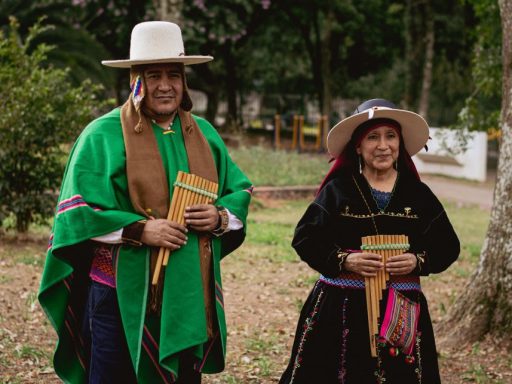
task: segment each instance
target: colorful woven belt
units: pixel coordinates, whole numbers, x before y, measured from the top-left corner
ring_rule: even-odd
[[[351,273],[342,273],[338,278],[331,278],[320,275],[319,281],[331,286],[335,286],[340,288],[357,289],[365,289],[365,280],[363,276]],[[418,276],[408,275],[402,276],[390,276],[390,279],[387,283],[387,288],[392,287],[397,290],[402,291],[408,291],[412,290],[421,291],[420,280]]]

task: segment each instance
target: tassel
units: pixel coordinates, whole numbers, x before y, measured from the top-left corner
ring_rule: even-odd
[[[142,133],[143,129],[142,124],[142,117],[140,115],[140,111],[139,113],[139,120],[135,127],[134,128],[135,132],[139,134]]]
[[[138,74],[131,86],[132,94],[132,101],[134,106],[137,111],[139,111],[142,101],[144,97],[144,90],[141,76],[139,75]]]

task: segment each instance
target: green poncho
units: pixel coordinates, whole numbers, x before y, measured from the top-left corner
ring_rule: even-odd
[[[215,284],[217,332],[213,340],[208,340],[207,333],[197,236],[189,231],[187,244],[173,253],[165,270],[161,318],[145,316],[150,277],[149,248],[122,245],[116,258],[116,287],[123,324],[133,364],[141,383],[172,382],[176,377],[179,363],[178,352],[192,348],[199,360],[198,366],[205,374],[223,370],[226,345],[226,328],[221,286],[220,259],[241,244],[244,236],[246,219],[252,187],[248,179],[232,161],[222,140],[214,128],[206,120],[193,116],[211,149],[218,172],[219,186],[219,197],[215,204],[224,206],[244,223],[244,230],[229,232],[219,238],[212,238],[212,253]],[[134,209],[129,197],[125,167],[126,158],[119,108],[90,123],[79,137],[72,150],[64,175],[39,294],[39,300],[59,336],[54,358],[54,366],[58,375],[67,383],[85,383],[88,360],[80,334],[91,255],[89,239],[110,233],[143,218]],[[188,163],[179,118],[173,125],[174,133],[164,135],[162,129],[153,123],[153,128],[172,196],[173,186],[178,171],[188,172]]]

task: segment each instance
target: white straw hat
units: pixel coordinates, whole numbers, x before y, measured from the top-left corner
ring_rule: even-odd
[[[361,104],[352,115],[344,119],[335,125],[330,131],[327,137],[327,148],[332,157],[336,158],[342,153],[352,136],[357,127],[370,120],[384,118],[396,121],[401,127],[401,134],[403,138],[405,148],[410,156],[413,156],[423,148],[429,139],[429,127],[424,118],[413,112],[396,108],[395,104],[383,99],[371,99]]]
[[[130,48],[130,59],[124,60],[103,60],[102,64],[110,67],[125,68],[129,68],[134,65],[162,63],[182,63],[186,65],[204,63],[213,60],[213,56],[202,56],[198,55],[190,56],[185,56],[184,46],[180,27],[176,24],[170,22],[160,21],[150,21],[137,24],[132,30]]]

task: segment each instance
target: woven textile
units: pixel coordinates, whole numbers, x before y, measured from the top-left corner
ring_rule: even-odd
[[[343,273],[340,277],[334,278],[330,278],[323,275],[319,276],[319,281],[332,286],[336,286],[342,288],[365,289],[365,284],[364,277],[360,275],[349,273]],[[421,291],[420,281],[418,276],[407,275],[405,276],[390,276],[387,287],[390,288],[401,291]]]
[[[94,255],[89,275],[92,280],[109,286],[115,289],[115,278],[113,264],[112,250],[112,246],[100,245],[94,249]]]
[[[380,331],[380,336],[392,345],[401,348],[407,355],[411,354],[416,336],[417,326],[420,312],[420,308],[419,304],[409,299],[391,287],[388,299],[384,319]]]

